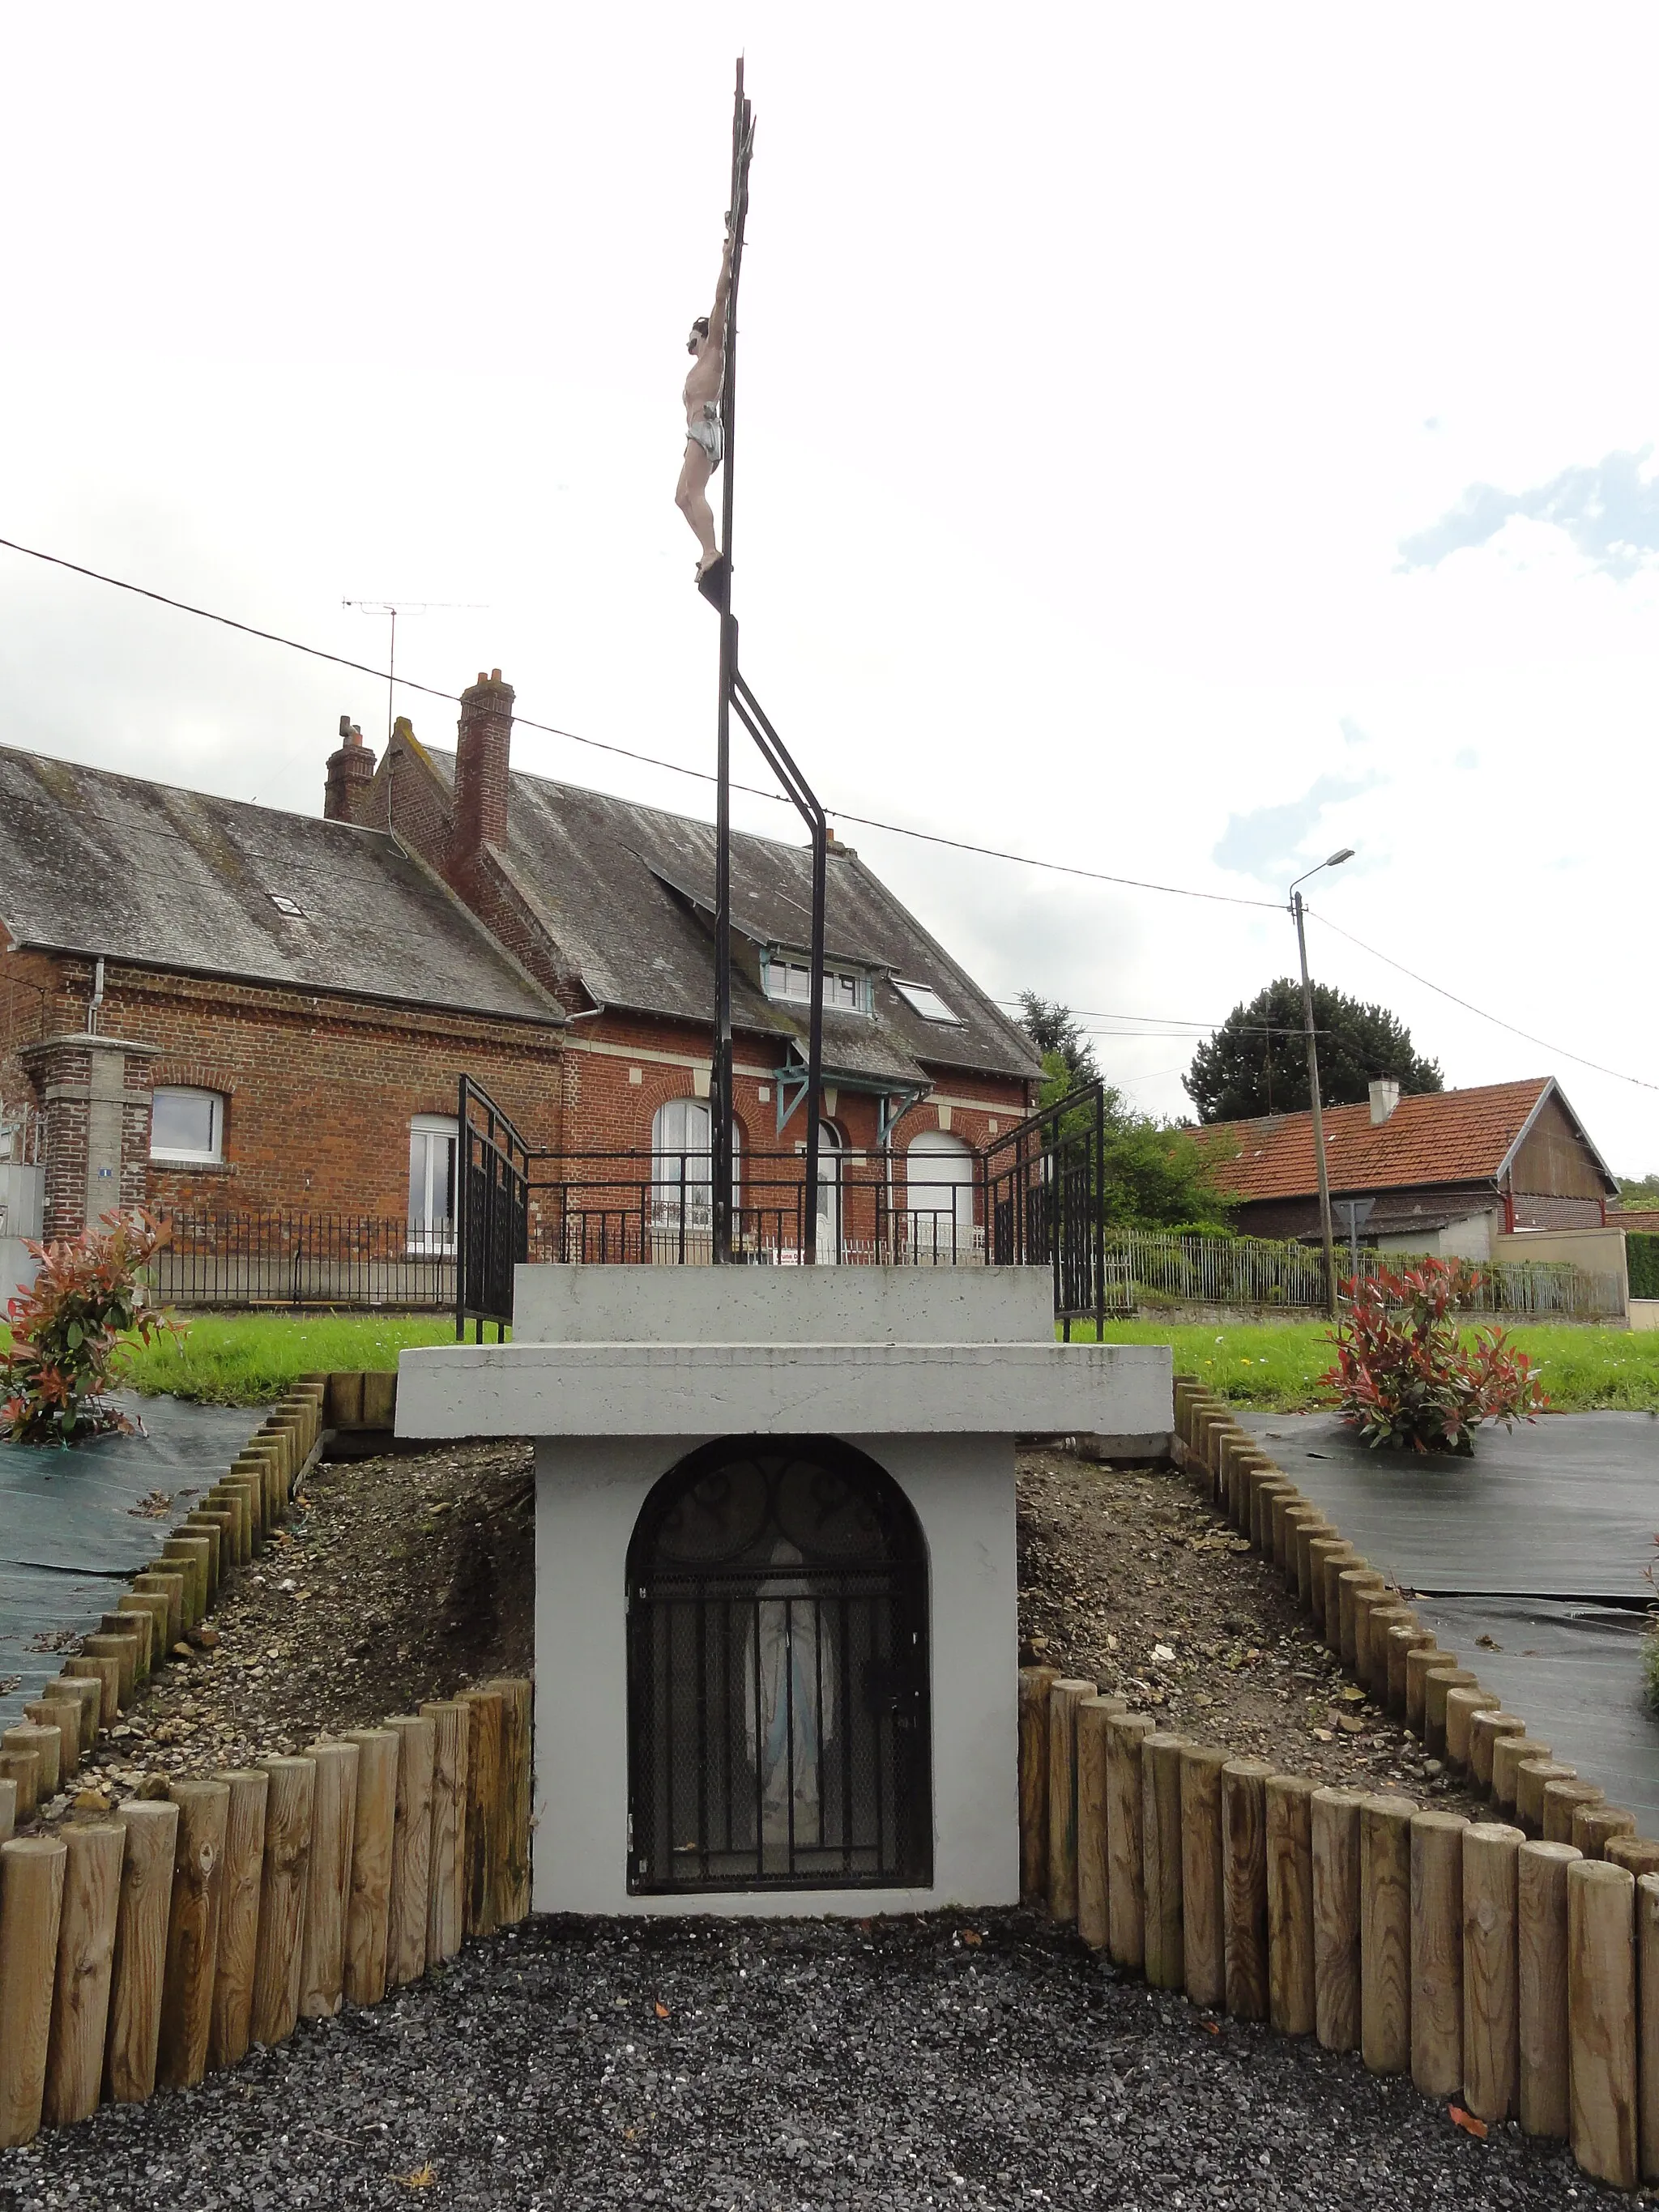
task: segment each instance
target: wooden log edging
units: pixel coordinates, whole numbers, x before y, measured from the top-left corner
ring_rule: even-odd
[[[319,1448],[325,1376],[307,1377],[280,1403],[198,1514],[143,1572],[0,1747],[0,2148],[27,2143],[41,2128],[88,2118],[101,2100],[143,2102],[160,2086],[186,2087],[292,2033],[301,2015],[373,2003],[454,1955],[467,1935],[518,1923],[530,1911],[532,1686],[519,1677],[471,1686],[447,1701],[248,1770],[176,1779],[167,1792],[33,1832],[14,1835],[64,1784],[165,1657],[285,1519],[298,1480]],[[391,1391],[380,1391],[375,1410],[389,1419]],[[475,1726],[483,1748],[468,1759]]]
[[[1285,1588],[1352,1674],[1494,1808],[1474,1821],[1401,1797],[1328,1787],[1155,1730],[1153,1722],[1074,1681],[1062,1706],[1051,1700],[1054,1668],[1021,1671],[1022,1764],[1040,1757],[1042,1789],[1021,1788],[1023,1895],[1042,1902],[1049,1861],[1048,1778],[1100,1774],[1105,1809],[1079,1822],[1106,1832],[1088,1883],[1092,1944],[1103,1927],[1111,1959],[1206,2008],[1267,2019],[1279,2033],[1315,2034],[1325,2049],[1358,2049],[1372,2071],[1411,2073],[1421,2094],[1462,2105],[1488,2124],[1515,2118],[1526,2133],[1567,2141],[1583,2171],[1620,2188],[1659,2181],[1659,1842],[1635,1836],[1633,1818],[1536,1740],[1431,1633],[1194,1376],[1175,1381],[1175,1464],[1283,1576]],[[1027,1754],[1025,1716],[1041,1711],[1042,1743]]]

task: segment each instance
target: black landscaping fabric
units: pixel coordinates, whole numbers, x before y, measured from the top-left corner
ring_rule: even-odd
[[[1641,1659],[1646,1608],[1656,1595],[1646,1576],[1659,1527],[1659,1420],[1644,1413],[1611,1413],[1545,1416],[1530,1426],[1479,1431],[1472,1459],[1370,1449],[1329,1413],[1297,1416],[1243,1413],[1239,1419],[1369,1562],[1409,1589],[1425,1624],[1553,1753],[1636,1814],[1641,1832],[1659,1837],[1659,1723],[1644,1699]]]
[[[0,1443],[0,1726],[12,1725],[60,1665],[61,1640],[94,1629],[100,1613],[112,1607],[124,1583],[157,1556],[165,1540],[243,1447],[263,1416],[255,1409],[197,1406],[167,1397],[119,1400],[128,1416],[143,1420],[144,1433],[106,1436],[81,1447],[43,1449]],[[163,1498],[169,1503],[151,1512],[142,1509]]]
[[[0,2212],[166,2207],[168,2212],[285,2212],[312,2204],[585,2212],[658,2205],[684,2212],[906,2212],[922,2207],[1119,2207],[1125,2212],[1285,2212],[1377,2205],[1393,2212],[1554,2212],[1623,2201],[1580,2174],[1564,2146],[1532,2142],[1509,2124],[1476,2141],[1403,2079],[1368,2075],[1361,2063],[1148,1992],[1032,1916],[875,1923],[531,1922],[377,2008],[302,2027],[290,2042],[191,2091],[118,2107],[0,2157]]]

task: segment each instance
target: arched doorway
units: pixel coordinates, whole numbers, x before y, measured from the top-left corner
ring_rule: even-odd
[[[927,1577],[921,1529],[900,1488],[873,1461],[834,1438],[728,1439],[696,1450],[655,1486],[639,1516],[628,1557],[630,1892],[925,1886],[932,1878]]]
[[[710,1105],[692,1097],[680,1097],[665,1102],[654,1113],[652,1127],[653,1178],[651,1214],[652,1242],[651,1259],[659,1263],[708,1260],[712,1251],[712,1120]],[[732,1200],[738,1203],[740,1133],[734,1121],[732,1130]]]
[[[842,1145],[840,1133],[833,1123],[821,1120],[818,1126],[817,1260],[819,1264],[836,1264],[842,1260],[843,1228]]]
[[[907,1202],[911,1257],[948,1261],[969,1255],[974,1243],[975,1170],[973,1154],[962,1139],[943,1130],[921,1131],[911,1141],[907,1150]]]

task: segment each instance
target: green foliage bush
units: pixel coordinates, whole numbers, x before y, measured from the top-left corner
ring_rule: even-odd
[[[1478,1273],[1465,1262],[1428,1258],[1407,1271],[1380,1269],[1345,1286],[1350,1300],[1345,1317],[1330,1334],[1338,1363],[1320,1380],[1370,1445],[1471,1454],[1474,1431],[1484,1420],[1497,1419],[1508,1428],[1517,1419],[1532,1419],[1547,1403],[1527,1355],[1512,1348],[1501,1328],[1479,1328],[1466,1344],[1455,1308],[1479,1284]]]
[[[61,1445],[134,1425],[108,1401],[125,1338],[145,1344],[161,1333],[182,1334],[180,1325],[147,1304],[140,1272],[163,1242],[163,1232],[147,1215],[106,1215],[100,1231],[87,1231],[74,1239],[27,1247],[40,1268],[33,1289],[9,1304],[9,1339],[1,1367],[9,1395],[0,1405],[0,1425],[15,1443]]]
[[[1626,1240],[1630,1295],[1632,1298],[1659,1299],[1659,1233],[1627,1233]]]

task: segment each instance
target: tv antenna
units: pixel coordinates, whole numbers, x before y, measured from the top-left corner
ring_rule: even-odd
[[[480,610],[486,603],[392,602],[380,600],[343,599],[342,607],[355,609],[364,614],[389,617],[387,741],[389,744],[393,729],[394,714],[396,627],[399,615],[417,616],[434,611]]]

